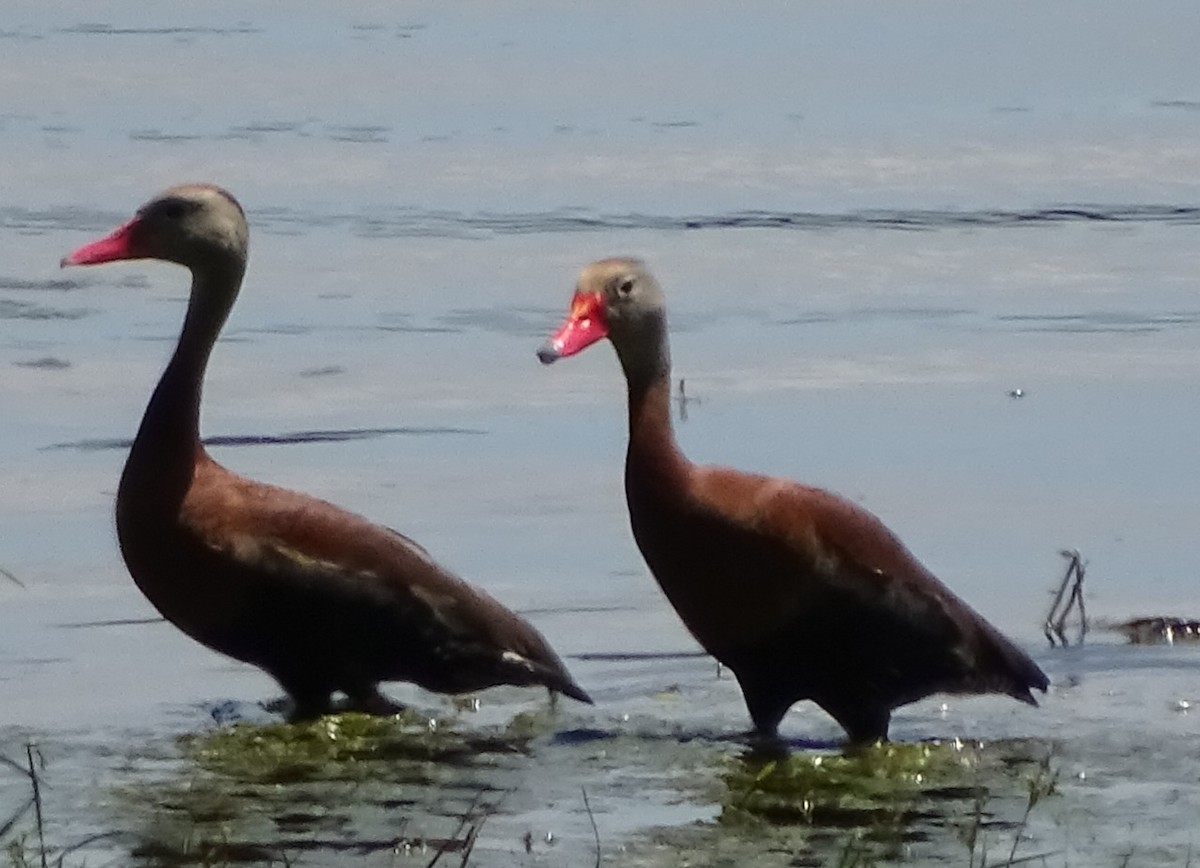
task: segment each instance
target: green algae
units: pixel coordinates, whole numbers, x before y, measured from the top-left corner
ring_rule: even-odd
[[[242,723],[196,735],[185,736],[182,741],[184,755],[202,769],[242,781],[282,784],[321,780],[353,780],[377,776],[383,766],[399,766],[429,762],[450,763],[491,750],[520,753],[526,749],[528,737],[509,737],[502,733],[491,735],[467,735],[438,719],[410,711],[381,718],[357,713],[334,714],[303,724],[258,725]]]
[[[843,754],[797,753],[782,757],[763,757],[753,753],[732,759],[724,779],[727,790],[720,821],[729,824],[764,821],[776,824],[799,824],[838,827],[874,824],[884,820],[901,820],[919,810],[922,803],[932,800],[973,799],[985,791],[982,781],[984,767],[991,762],[980,744],[956,741],[944,743],[907,744],[882,744]]]

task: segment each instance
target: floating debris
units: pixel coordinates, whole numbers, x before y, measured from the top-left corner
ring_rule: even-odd
[[[299,373],[300,377],[308,378],[339,375],[345,373],[345,368],[339,365],[328,365],[302,369]]]
[[[1017,399],[1023,398],[1026,393],[1023,389],[1018,387],[1019,388],[1014,388],[1008,391],[1007,394],[1010,398]]]
[[[1163,644],[1172,645],[1178,642],[1200,642],[1200,619],[1193,619],[1163,616],[1136,617],[1122,622],[1106,625],[1107,628],[1123,634],[1130,644]]]
[[[680,423],[688,421],[688,404],[702,404],[702,399],[698,397],[689,397],[686,393],[686,385],[685,378],[680,378],[678,382],[678,387],[676,401],[678,405],[678,411]]]

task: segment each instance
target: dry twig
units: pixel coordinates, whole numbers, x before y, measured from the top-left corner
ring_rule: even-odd
[[[1066,636],[1066,622],[1071,612],[1077,607],[1079,614],[1079,629],[1076,644],[1082,644],[1089,628],[1083,594],[1083,586],[1086,564],[1078,550],[1064,550],[1059,553],[1068,560],[1068,565],[1043,624],[1044,634],[1052,647],[1059,645],[1066,648],[1070,643]]]
[[[47,868],[47,853],[45,844],[43,811],[40,782],[34,760],[35,747],[32,742],[26,742],[26,752],[28,763],[28,773],[31,782],[40,854],[41,868]],[[44,767],[44,760],[39,750],[38,755],[39,763]]]
[[[585,787],[581,786],[581,791],[586,811],[593,831],[596,853],[595,864],[595,868],[600,868],[602,860],[601,842],[595,817],[591,807]]]

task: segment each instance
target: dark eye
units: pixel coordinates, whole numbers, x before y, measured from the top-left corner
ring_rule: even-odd
[[[618,286],[618,292],[620,296],[627,297],[632,293],[634,286],[634,278],[629,277],[622,280],[622,281]]]
[[[175,201],[170,201],[165,204],[162,211],[165,217],[173,220],[177,220],[183,217],[187,210],[183,202]]]

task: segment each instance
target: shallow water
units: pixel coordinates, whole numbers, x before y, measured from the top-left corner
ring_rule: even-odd
[[[928,700],[897,713],[892,736],[905,744],[958,737],[983,740],[993,850],[1006,855],[1022,813],[1025,761],[1051,754],[1060,785],[1031,815],[1018,851],[1063,864],[1186,865],[1200,814],[1200,648],[1123,646],[1104,634],[1082,648],[1046,650],[1038,626],[1068,546],[1084,551],[1093,616],[1198,615],[1195,556],[1200,298],[1200,99],[1193,68],[1200,11],[1182,3],[840,4],[590,4],[585,10],[537,3],[341,4],[315,0],[276,8],[213,2],[200,9],[10,3],[0,30],[0,408],[0,565],[23,583],[0,582],[0,754],[19,761],[30,738],[45,756],[47,830],[58,847],[115,829],[71,858],[122,863],[150,839],[249,841],[248,860],[320,865],[376,863],[428,864],[428,840],[454,837],[473,798],[482,823],[470,864],[591,864],[593,812],[606,864],[822,864],[856,846],[856,826],[734,823],[745,716],[735,685],[696,651],[642,566],[628,533],[620,483],[625,418],[619,370],[604,348],[542,371],[532,352],[563,314],[577,268],[600,255],[632,252],[650,261],[670,297],[675,365],[690,399],[678,436],[692,458],[793,476],[843,492],[881,515],[924,561],[997,625],[1033,650],[1054,684],[1040,710],[996,699]],[[468,761],[422,761],[413,785],[297,784],[276,803],[193,762],[177,739],[241,718],[270,722],[257,705],[277,695],[266,676],[208,653],[160,622],[128,580],[113,542],[111,502],[125,447],[177,331],[187,284],[177,269],[149,263],[60,272],[56,261],[169,184],[194,178],[222,182],[247,206],[255,242],[247,284],[210,368],[204,424],[218,458],[246,474],[312,492],[399,528],[537,623],[598,701],[594,709],[563,702],[549,719],[540,694],[488,691],[475,712],[399,686],[395,693],[462,734],[495,739]],[[902,815],[901,832],[867,841],[888,859],[963,864],[973,798],[946,796]],[[208,781],[239,798],[224,821],[151,810]],[[829,751],[839,733],[817,710],[800,705],[784,724],[798,751]],[[0,767],[0,823],[28,797],[27,781]],[[505,728],[522,711],[539,715],[528,738],[505,741]]]

